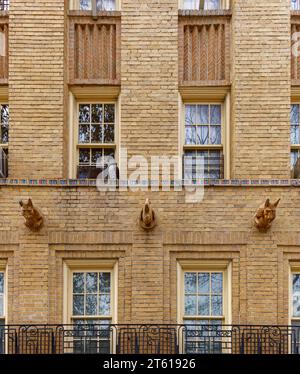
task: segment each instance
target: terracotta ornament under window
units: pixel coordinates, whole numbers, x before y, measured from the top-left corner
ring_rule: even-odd
[[[156,226],[157,222],[155,213],[151,206],[149,199],[147,198],[144,205],[143,209],[141,211],[139,219],[140,226],[145,230],[150,230],[154,228]]]
[[[273,205],[270,201],[270,199],[267,199],[265,203],[260,206],[257,211],[254,218],[255,220],[255,225],[260,232],[265,232],[271,227],[271,223],[273,222],[276,217],[276,209],[280,201],[280,199],[278,199]]]
[[[29,198],[27,203],[23,203],[22,199],[19,203],[22,208],[22,214],[25,219],[25,224],[29,229],[33,231],[37,231],[40,230],[43,225],[43,218],[39,211],[34,207],[31,198],[30,200]]]

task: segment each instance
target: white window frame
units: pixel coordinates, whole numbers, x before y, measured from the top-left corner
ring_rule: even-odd
[[[79,164],[79,148],[114,148],[115,152],[115,160],[118,165],[120,164],[119,148],[120,134],[120,109],[121,105],[119,91],[109,90],[102,93],[99,91],[93,92],[93,90],[83,91],[80,90],[74,94],[70,90],[69,95],[69,152],[68,156],[69,162],[69,168],[68,177],[71,179],[77,179],[77,168]],[[115,104],[115,118],[114,139],[114,143],[106,143],[102,144],[98,143],[79,143],[78,139],[79,129],[79,119],[78,117],[80,104],[98,104],[96,103],[111,104]]]
[[[193,0],[194,2],[194,8],[192,9],[185,9],[183,8],[184,0],[179,0],[179,5],[178,3],[179,9],[184,10],[200,10],[197,6],[199,0]],[[230,0],[221,0],[221,10],[225,10],[230,9]]]
[[[118,260],[99,260],[95,259],[91,260],[69,259],[71,260],[65,260],[63,264],[63,276],[64,280],[63,293],[63,323],[68,325],[72,324],[73,298],[73,273],[80,272],[111,272],[111,312],[110,316],[103,316],[103,318],[98,316],[75,316],[79,319],[111,319],[111,324],[113,325],[118,323]],[[111,352],[116,354],[116,346],[112,344],[116,343],[116,330],[112,330],[113,338],[111,342]]]
[[[223,154],[224,160],[223,169],[224,167],[224,179],[230,179],[230,144],[231,140],[230,138],[231,134],[230,113],[230,104],[231,96],[229,92],[225,95],[225,98],[217,99],[205,100],[205,96],[198,99],[194,97],[192,99],[179,97],[179,107],[181,112],[179,146],[181,157],[182,160],[186,150],[213,150],[221,150]],[[221,105],[221,145],[185,145],[185,111],[186,105]],[[181,175],[183,175],[182,165],[180,168],[181,171]]]
[[[195,320],[223,320],[224,325],[232,325],[232,266],[231,261],[224,261],[222,260],[218,261],[196,260],[179,260],[177,263],[177,320],[178,324],[183,325],[186,319]],[[219,316],[188,316],[185,318],[184,311],[184,295],[185,297],[184,288],[184,274],[188,272],[223,272],[223,317]],[[184,351],[183,342],[181,338],[179,344],[181,353]]]

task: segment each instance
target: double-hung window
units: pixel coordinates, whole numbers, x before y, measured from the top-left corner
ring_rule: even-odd
[[[182,0],[180,5],[181,9],[186,10],[208,10],[227,9],[228,7],[230,2],[226,0]]]
[[[78,103],[78,125],[77,148],[77,178],[82,179],[95,179],[101,171],[107,169],[110,165],[115,164],[116,152],[116,103],[112,102],[91,102],[87,103]]]
[[[71,314],[70,318],[71,322],[74,326],[73,341],[73,353],[111,353],[111,335],[110,324],[112,323],[114,306],[113,305],[113,281],[112,276],[113,272],[108,270],[99,271],[98,269],[85,271],[72,271],[71,284],[70,304]]]
[[[290,118],[291,124],[290,122],[291,130],[291,178],[300,178],[300,158],[299,160],[300,154],[300,104],[292,104],[291,107],[291,114]]]
[[[195,180],[203,178],[214,179],[224,179],[224,173],[223,140],[223,134],[224,128],[223,123],[222,104],[215,103],[203,104],[185,103],[184,108],[185,113],[184,118],[185,126],[183,164],[185,180]]]
[[[222,340],[218,339],[218,333],[222,328],[222,326],[225,322],[226,307],[225,292],[225,271],[211,270],[212,271],[205,270],[203,271],[187,271],[183,272],[183,302],[182,309],[183,323],[185,326],[184,331],[183,348],[185,353],[193,354],[200,353],[222,353]]]
[[[291,301],[290,305],[291,305],[290,311],[291,319],[291,323],[293,327],[292,334],[292,352],[296,352],[295,351],[299,352],[300,346],[300,271],[296,271],[298,272],[292,272],[291,277]]]

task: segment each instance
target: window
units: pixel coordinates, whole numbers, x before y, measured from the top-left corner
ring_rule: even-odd
[[[2,11],[9,10],[9,0],[0,0],[0,10]]]
[[[226,4],[230,2],[229,1],[223,0],[182,0],[181,5],[181,9],[188,10],[202,10],[200,9],[208,10],[227,9],[229,4]]]
[[[295,351],[299,352],[300,344],[300,272],[296,272],[298,273],[292,273],[291,276],[291,310],[290,314],[291,316],[291,323],[293,327],[292,346],[291,348],[293,353]]]
[[[185,129],[184,152],[184,180],[196,180],[200,178],[224,179],[224,163],[222,139],[223,138],[222,111],[222,104],[185,104]]]
[[[291,107],[291,114],[290,118],[291,124],[291,178],[300,178],[300,158],[299,160],[300,152],[300,122],[299,111],[300,105],[298,104],[292,104]]]
[[[0,271],[0,354],[4,353],[5,344],[4,341],[4,330],[2,326],[6,325],[5,324],[5,291],[6,293],[5,286],[5,273]]]
[[[1,122],[0,137],[1,141],[0,148],[0,177],[5,178],[6,178],[8,174],[7,165],[8,152],[9,130],[9,107],[7,103],[3,103],[1,104],[0,105],[1,116],[0,120]]]
[[[300,10],[300,0],[291,0],[291,9],[294,10]]]
[[[116,123],[116,104],[107,102],[108,103],[78,103],[78,124],[77,157],[78,163],[77,174],[77,178],[87,178],[92,179],[96,178],[100,172],[107,168],[108,165],[115,165],[116,137],[115,131]]]
[[[109,325],[112,323],[113,316],[112,279],[112,271],[97,271],[90,271],[73,271],[71,279],[71,323],[74,324],[74,338],[73,345],[74,353],[110,353],[111,349],[111,333]]]
[[[104,10],[109,11],[113,11],[117,9],[117,1],[115,0],[96,0],[96,7],[97,11],[101,11]],[[93,0],[80,0],[79,5],[79,9],[82,10],[92,10],[92,4]]]

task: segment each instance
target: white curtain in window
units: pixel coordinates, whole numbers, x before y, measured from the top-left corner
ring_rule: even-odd
[[[220,9],[220,0],[206,0],[205,2],[204,9],[211,10]]]
[[[197,10],[200,8],[200,0],[183,0],[183,9],[188,10],[198,9]]]
[[[83,10],[90,10],[92,9],[91,0],[80,0],[80,8],[78,9]]]
[[[105,10],[109,11],[116,10],[116,0],[97,0],[97,10]]]

